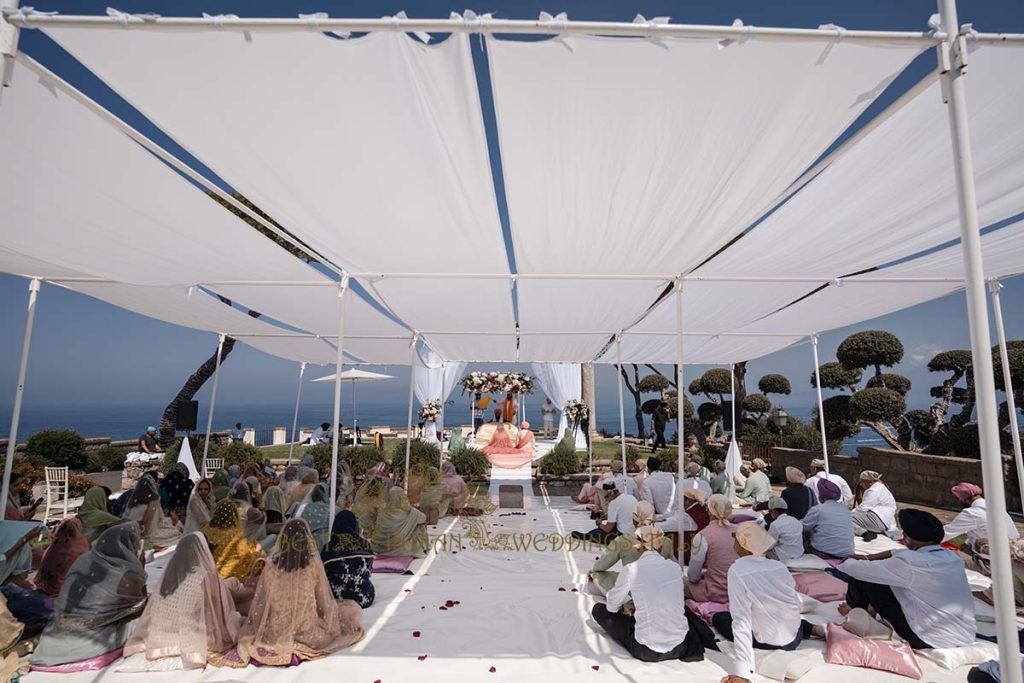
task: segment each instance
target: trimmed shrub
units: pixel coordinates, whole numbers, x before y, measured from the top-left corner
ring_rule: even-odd
[[[464,447],[449,457],[458,474],[464,477],[483,477],[489,473],[491,465],[486,455],[481,450],[473,448]]]
[[[412,439],[410,443],[410,451],[409,458],[410,470],[418,464],[423,463],[437,467],[440,461],[440,450],[437,444],[423,441],[419,439]],[[390,456],[390,463],[392,472],[399,473],[404,473],[405,465],[406,441],[400,438],[393,447]]]
[[[28,438],[26,445],[26,453],[33,464],[41,466],[67,467],[76,470],[82,469],[86,463],[86,452],[84,439],[75,431],[63,429],[42,430]]]
[[[905,398],[896,391],[886,388],[868,388],[857,392],[852,396],[849,405],[851,414],[855,419],[867,421],[893,421],[898,420],[905,410]]]
[[[382,453],[372,446],[368,445],[348,446],[339,447],[339,463],[348,462],[354,477],[360,477],[365,475],[368,469],[383,459]],[[317,444],[306,449],[304,454],[313,454],[314,468],[324,476],[330,475],[332,460],[332,444]]]
[[[727,453],[727,449],[712,445],[705,445],[701,447],[701,455],[705,466],[718,460],[725,460]]]
[[[862,379],[863,369],[849,369],[837,362],[828,362],[819,366],[820,383],[823,388],[840,389],[848,390],[852,387],[856,387]],[[810,386],[815,387],[817,382],[813,370],[810,375]]]
[[[262,451],[256,446],[239,441],[233,441],[229,443],[221,446],[214,451],[211,443],[211,448],[209,457],[223,458],[225,468],[229,467],[233,465],[237,465],[243,470],[249,465],[254,464],[262,466],[266,460]],[[216,455],[212,456],[215,451]]]
[[[874,366],[890,367],[900,362],[904,354],[904,347],[898,337],[889,332],[881,330],[871,330],[852,334],[839,344],[836,353],[837,360],[847,369],[862,369]]]
[[[764,394],[778,394],[789,395],[791,392],[791,384],[787,377],[780,374],[768,374],[761,377],[758,383],[759,390]]]
[[[580,459],[576,452],[574,435],[567,431],[565,435],[548,454],[543,457],[540,467],[540,473],[561,476],[578,473],[580,469]]]
[[[741,404],[744,410],[752,413],[765,414],[772,410],[772,403],[770,399],[763,394],[750,394],[745,396]]]
[[[132,449],[121,447],[115,447],[108,445],[99,448],[87,451],[86,458],[85,473],[98,472],[115,471],[123,469],[125,458],[127,454]]]
[[[911,380],[905,376],[893,373],[883,373],[880,380],[877,376],[871,376],[866,383],[865,388],[885,388],[893,390],[904,396],[908,394],[912,386]]]

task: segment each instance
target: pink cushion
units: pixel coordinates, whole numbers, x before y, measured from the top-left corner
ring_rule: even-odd
[[[111,652],[88,659],[64,664],[47,666],[32,664],[30,669],[33,671],[56,673],[71,673],[87,671],[93,671],[105,668],[122,656],[123,648],[119,648]]]
[[[847,631],[841,626],[830,623],[826,627],[827,650],[826,661],[831,664],[862,667],[889,672],[920,680],[923,676],[921,669],[910,647],[906,644],[901,642],[863,639]]]
[[[794,573],[794,579],[797,591],[823,602],[834,602],[844,600],[847,592],[847,583],[829,574],[820,572]]]
[[[414,558],[410,556],[391,556],[378,554],[373,561],[372,573],[394,573],[401,574],[406,572],[411,564]]]
[[[704,623],[710,627],[712,626],[711,621],[713,615],[720,612],[727,612],[729,609],[729,603],[707,602],[700,602],[690,599],[685,601],[686,606],[700,618]]]

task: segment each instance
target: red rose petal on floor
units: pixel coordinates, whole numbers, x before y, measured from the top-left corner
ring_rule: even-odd
[[[572,587],[571,592],[578,592],[578,589],[577,588],[573,588]]]
[[[461,602],[456,600],[456,601],[453,602],[454,605],[458,605],[462,603]]]
[[[496,668],[493,666],[492,665],[489,669],[490,674],[491,673],[495,673],[496,672]]]
[[[412,637],[417,638],[418,638],[421,636],[421,632],[417,630],[412,632]]]
[[[559,587],[558,590],[560,592],[564,592],[567,590],[563,587]]]
[[[598,666],[600,665],[594,665],[591,667],[594,671],[598,671],[600,667]]]
[[[427,655],[421,655],[417,657],[419,661],[424,661],[427,657]]]
[[[448,608],[444,606],[440,606],[439,609],[439,610],[443,610],[446,611],[447,609]]]

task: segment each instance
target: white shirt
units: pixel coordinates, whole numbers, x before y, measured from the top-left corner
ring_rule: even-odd
[[[729,609],[732,618],[735,658],[733,674],[751,680],[756,671],[753,649],[753,638],[763,644],[780,646],[788,644],[796,638],[801,626],[800,602],[796,592],[794,580],[787,568],[779,561],[753,556],[740,557],[733,563],[728,572]]]
[[[767,530],[776,541],[774,549],[777,559],[784,562],[804,555],[803,533],[804,527],[800,520],[799,520],[784,513],[777,518],[773,520]]]
[[[312,432],[309,443],[312,445],[323,443],[325,440],[327,432],[320,427],[318,427]]]
[[[647,551],[635,562],[625,565],[620,572],[613,588],[606,595],[606,606],[609,612],[617,612],[630,595],[635,607],[635,639],[641,644],[656,652],[665,653],[675,648],[687,638],[688,624],[683,608],[684,596],[682,571],[677,562],[663,558],[658,552]]]
[[[861,503],[854,509],[863,512],[874,512],[889,530],[896,529],[896,502],[890,490],[881,481],[877,481],[865,490]]]
[[[545,419],[552,419],[557,412],[555,407],[551,402],[547,402],[542,405],[542,414]]]
[[[854,536],[850,511],[845,505],[834,500],[827,500],[819,505],[813,506],[802,520],[803,530],[810,534],[809,543],[814,549],[835,557],[845,558],[854,554]]]
[[[712,490],[709,482],[699,476],[696,478],[689,476],[683,480],[683,486],[686,488],[696,488],[704,491],[707,497],[712,496]]]
[[[606,521],[615,523],[616,529],[619,533],[633,533],[635,530],[635,525],[633,519],[634,510],[638,502],[635,497],[629,494],[619,494],[616,498],[609,503]]]
[[[639,498],[639,495],[635,481],[630,477],[623,474],[615,474],[612,478],[616,485],[617,490],[621,493],[629,494],[635,498]]]
[[[651,503],[655,507],[656,517],[660,520],[672,515],[676,507],[676,478],[667,472],[659,470],[648,475],[645,481],[645,492],[644,499]]]
[[[819,479],[826,479],[837,485],[840,489],[841,493],[841,503],[848,505],[853,499],[853,494],[851,488],[844,478],[839,475],[833,473],[826,476],[824,471],[820,471],[806,480],[805,485],[812,489],[812,490],[819,504],[821,500],[818,494],[817,483]]]
[[[848,559],[836,568],[856,579],[890,586],[902,608],[908,624],[921,640],[936,648],[960,647],[974,643],[976,630],[974,604],[962,561],[956,554],[937,545],[933,545],[913,550],[894,550],[891,558],[873,561]]]
[[[945,533],[944,542],[966,533],[968,545],[973,547],[978,539],[988,539],[986,511],[986,504],[984,498],[979,498],[973,502],[971,506],[962,510],[949,524],[945,525]],[[1007,515],[1008,537],[1011,541],[1019,538],[1019,533],[1012,519]]]

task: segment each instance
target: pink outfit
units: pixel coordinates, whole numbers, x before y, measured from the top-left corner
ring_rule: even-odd
[[[710,602],[729,603],[727,580],[729,568],[738,558],[734,548],[733,533],[735,529],[732,525],[723,525],[716,520],[699,532],[708,546],[701,581],[690,584],[692,599],[701,602]]]
[[[533,433],[529,431],[524,431],[518,443],[513,445],[508,431],[500,424],[493,435],[489,444],[482,449],[492,464],[501,468],[515,469],[533,460]]]

